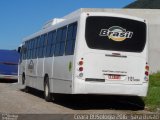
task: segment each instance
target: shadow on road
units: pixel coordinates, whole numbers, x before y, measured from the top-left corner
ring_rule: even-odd
[[[94,110],[92,109],[98,110],[102,110],[106,109],[111,110],[132,110],[134,111],[139,110],[143,110],[145,105],[142,99],[143,98],[132,96],[120,96],[102,95],[68,95],[54,94],[54,103],[71,109],[76,110]],[[44,99],[42,91],[35,90],[35,89],[30,88],[26,91],[28,92],[31,94],[43,99]],[[26,90],[23,90],[21,91],[25,91]]]
[[[12,79],[0,79],[0,83],[14,83],[18,82],[18,80]]]
[[[59,97],[58,97],[56,101],[54,102],[57,104],[62,105],[69,108],[77,110],[87,110],[94,109],[99,110],[106,109],[123,110],[143,110],[144,108],[144,104],[143,100],[139,97],[135,97],[129,96],[128,97],[124,96],[120,96],[102,95],[69,95],[64,95]]]

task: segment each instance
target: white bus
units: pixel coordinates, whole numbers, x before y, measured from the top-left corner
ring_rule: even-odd
[[[88,12],[82,11],[78,13],[70,15],[61,19],[54,19],[46,24],[40,31],[24,39],[21,51],[21,58],[19,66],[19,82],[23,85],[44,91],[45,101],[51,101],[52,93],[73,94],[99,94],[114,95],[137,96],[146,96],[147,94],[149,75],[149,68],[147,58],[148,43],[147,40],[147,25],[145,20],[140,18],[119,14],[115,14],[104,12]]]

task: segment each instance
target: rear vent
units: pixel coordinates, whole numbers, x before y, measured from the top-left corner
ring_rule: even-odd
[[[42,28],[43,29],[44,29],[48,28],[52,26],[65,20],[66,19],[57,18],[55,18],[51,20],[46,23]]]
[[[85,81],[86,81],[90,82],[88,81],[93,82],[91,81],[96,82],[105,82],[105,79],[100,79],[90,78],[86,78]]]

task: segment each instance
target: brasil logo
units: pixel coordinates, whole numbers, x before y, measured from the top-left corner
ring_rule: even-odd
[[[128,38],[132,38],[133,34],[133,32],[129,31],[125,31],[127,30],[123,28],[118,26],[113,26],[108,29],[101,29],[100,34],[98,35],[103,36],[107,36],[108,38],[113,40],[119,42],[126,40]]]

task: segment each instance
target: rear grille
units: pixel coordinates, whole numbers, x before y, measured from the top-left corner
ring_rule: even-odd
[[[94,82],[105,82],[105,79],[100,79],[90,78],[86,78],[85,81],[89,82],[93,81]]]

